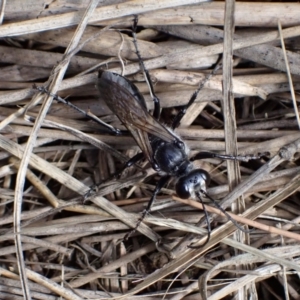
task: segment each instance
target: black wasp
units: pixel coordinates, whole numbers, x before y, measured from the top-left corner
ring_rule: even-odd
[[[143,159],[147,159],[153,168],[162,176],[158,182],[146,208],[143,212],[135,228],[126,237],[132,234],[150,211],[152,205],[155,200],[157,195],[167,182],[172,178],[176,179],[175,189],[178,196],[184,199],[192,198],[197,199],[203,204],[201,196],[203,194],[213,201],[214,204],[241,230],[247,232],[236,223],[206,192],[206,187],[210,181],[210,177],[207,171],[194,168],[193,161],[209,158],[216,158],[234,160],[243,160],[256,159],[261,157],[251,156],[245,157],[241,156],[223,155],[211,152],[200,152],[190,158],[188,156],[188,150],[183,140],[173,132],[179,125],[188,108],[193,104],[196,99],[198,94],[205,84],[217,71],[221,66],[221,62],[217,63],[212,72],[202,81],[197,89],[191,96],[187,104],[180,109],[169,129],[160,122],[160,102],[154,91],[150,76],[145,66],[138,49],[136,36],[137,18],[135,18],[132,32],[133,36],[133,41],[139,61],[140,67],[143,72],[151,94],[154,104],[154,110],[152,115],[149,113],[143,96],[135,85],[127,79],[121,75],[107,71],[100,70],[98,77],[97,86],[102,98],[111,110],[125,126],[129,131],[142,151],[129,160],[117,174],[120,175],[124,169],[138,162]],[[70,102],[48,92],[45,88],[34,88],[52,95],[58,101],[70,106],[79,111],[94,121],[103,125],[111,132],[116,135],[122,134],[121,131],[84,112],[72,104]],[[210,237],[210,225],[207,212],[204,208],[205,217],[207,221],[208,229],[207,243]]]
[[[154,91],[149,74],[144,64],[138,49],[135,33],[137,24],[137,18],[135,18],[133,29],[133,40],[140,65],[150,90],[154,103],[154,110],[152,115],[149,113],[143,96],[134,84],[124,77],[118,74],[107,71],[100,70],[98,77],[97,86],[102,98],[111,110],[125,126],[129,131],[142,151],[128,161],[119,174],[126,168],[134,164],[143,159],[147,159],[150,163],[153,169],[157,171],[161,176],[146,209],[143,212],[134,230],[129,235],[136,230],[140,223],[150,211],[152,205],[157,195],[165,184],[172,178],[176,179],[175,189],[177,194],[180,198],[186,199],[191,197],[202,202],[201,193],[206,195],[206,187],[210,181],[210,177],[207,171],[200,169],[195,169],[193,165],[193,161],[208,158],[214,158],[229,159],[233,160],[243,158],[227,155],[221,155],[210,152],[200,152],[191,158],[188,157],[188,150],[183,140],[174,133],[186,111],[195,101],[199,92],[202,88],[207,80],[219,69],[222,63],[218,63],[212,73],[202,82],[198,88],[192,95],[187,105],[182,108],[174,119],[169,129],[159,121],[160,117],[160,102]],[[204,213],[208,222],[207,212]]]
[[[124,77],[118,74],[100,70],[97,85],[102,97],[110,109],[115,114],[131,133],[142,152],[133,157],[125,166],[124,168],[129,166],[138,161],[145,158],[149,161],[153,169],[157,171],[162,176],[158,183],[145,211],[143,212],[142,219],[149,212],[157,194],[170,178],[173,177],[177,179],[175,187],[177,195],[184,199],[195,197],[195,193],[205,190],[206,186],[209,182],[210,178],[209,174],[204,169],[194,169],[192,161],[198,158],[196,157],[189,161],[186,145],[173,131],[173,126],[169,129],[159,122],[157,118],[159,115],[159,102],[156,103],[153,115],[149,114],[144,98],[135,85]]]

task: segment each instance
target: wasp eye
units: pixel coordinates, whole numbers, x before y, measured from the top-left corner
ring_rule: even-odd
[[[180,182],[179,184],[179,181],[176,185],[176,192],[179,197],[183,199],[187,199],[191,197],[191,194],[189,190],[189,184],[184,184],[184,182]]]

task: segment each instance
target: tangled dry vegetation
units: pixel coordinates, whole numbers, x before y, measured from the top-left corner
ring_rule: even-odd
[[[236,294],[241,299],[281,299],[286,298],[299,299],[299,214],[299,126],[298,106],[300,85],[299,24],[300,7],[298,3],[252,2],[228,2],[216,2],[159,0],[153,1],[68,1],[26,1],[22,3],[14,0],[2,4],[0,57],[1,61],[0,127],[1,183],[1,238],[0,299],[7,299],[80,299],[219,299]],[[138,40],[139,48],[161,102],[162,112],[161,122],[169,125],[180,107],[186,104],[205,76],[210,73],[219,56],[223,53],[223,69],[205,84],[196,101],[187,112],[176,132],[183,138],[193,154],[201,150],[243,155],[268,152],[269,156],[249,162],[225,162],[215,159],[200,160],[195,165],[208,171],[213,178],[206,192],[241,223],[255,229],[249,233],[242,233],[205,199],[211,217],[212,237],[206,245],[192,249],[189,245],[201,245],[206,239],[207,229],[200,203],[190,200],[183,201],[175,197],[173,180],[162,190],[150,214],[133,235],[126,242],[123,237],[135,224],[152,194],[159,175],[145,162],[126,170],[118,180],[106,180],[139,150],[131,135],[114,136],[75,110],[34,89],[33,83],[43,87],[118,128],[125,129],[103,103],[95,87],[99,67],[120,73],[136,84],[144,96],[150,110],[154,108],[147,85],[141,73],[132,41],[131,30],[133,15],[139,15]],[[83,198],[94,183],[102,183],[94,194],[84,203]]]

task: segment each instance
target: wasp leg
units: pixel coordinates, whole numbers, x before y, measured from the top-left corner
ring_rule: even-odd
[[[253,160],[260,159],[264,157],[269,155],[270,154],[266,152],[264,153],[260,153],[257,155],[227,155],[219,154],[211,152],[204,152],[204,151],[198,153],[192,157],[191,157],[190,161],[201,160],[201,159],[212,158],[218,158],[224,160],[232,160],[248,162],[249,160]]]
[[[93,195],[97,193],[99,187],[104,183],[109,181],[113,179],[119,179],[123,171],[127,168],[138,162],[142,159],[144,158],[144,154],[142,152],[137,154],[127,161],[123,166],[120,171],[118,171],[108,178],[107,180],[103,181],[99,184],[95,184],[92,186],[91,186],[89,191],[85,193],[84,198],[84,202]]]
[[[33,88],[41,92],[53,97],[53,99],[70,107],[79,112],[84,116],[103,126],[111,132],[116,135],[118,135],[122,134],[121,130],[118,129],[104,122],[100,119],[95,116],[95,115],[88,113],[85,111],[81,109],[67,100],[62,98],[57,95],[50,92],[44,87],[39,87],[35,85],[34,84]]]
[[[113,175],[113,178],[117,178],[116,179],[120,178],[120,177],[124,170],[130,167],[134,164],[135,164],[140,161],[140,160],[144,158],[144,154],[141,152],[137,154],[127,161],[120,170]]]
[[[138,20],[138,16],[137,15],[134,17],[134,21],[132,29],[133,42],[135,47],[137,56],[139,60],[140,67],[144,75],[146,81],[149,88],[150,94],[152,98],[154,103],[154,107],[153,116],[156,120],[159,120],[160,116],[160,101],[158,97],[156,96],[149,73],[144,63],[138,48],[137,40],[136,36],[136,32]]]
[[[179,126],[181,121],[187,110],[195,101],[199,93],[207,82],[211,79],[211,77],[215,75],[222,65],[222,59],[219,59],[212,72],[205,77],[200,83],[197,89],[192,95],[188,103],[184,106],[181,109],[174,119],[172,124],[171,127],[173,130]]]
[[[169,180],[170,178],[170,176],[164,176],[166,177],[161,177],[159,181],[157,183],[155,189],[151,198],[149,201],[147,206],[142,213],[135,227],[135,228],[125,235],[124,240],[126,240],[134,233],[135,233],[139,226],[146,216],[150,213],[151,209],[152,206],[155,200],[157,195]]]

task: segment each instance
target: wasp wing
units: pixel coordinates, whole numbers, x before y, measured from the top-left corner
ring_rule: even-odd
[[[153,152],[148,135],[149,134],[141,130],[137,129],[133,127],[128,124],[125,124],[125,125],[132,135],[138,145],[144,154],[146,159],[150,162],[153,167],[154,165],[153,156]]]
[[[142,95],[138,90],[136,86],[124,77],[118,74],[106,71],[99,71],[99,76],[97,85],[101,96],[113,113],[115,113],[120,120],[127,128],[131,133],[148,160],[152,162],[153,153],[148,134],[155,136],[167,142],[174,142],[178,138],[174,135],[148,113],[145,101]]]

